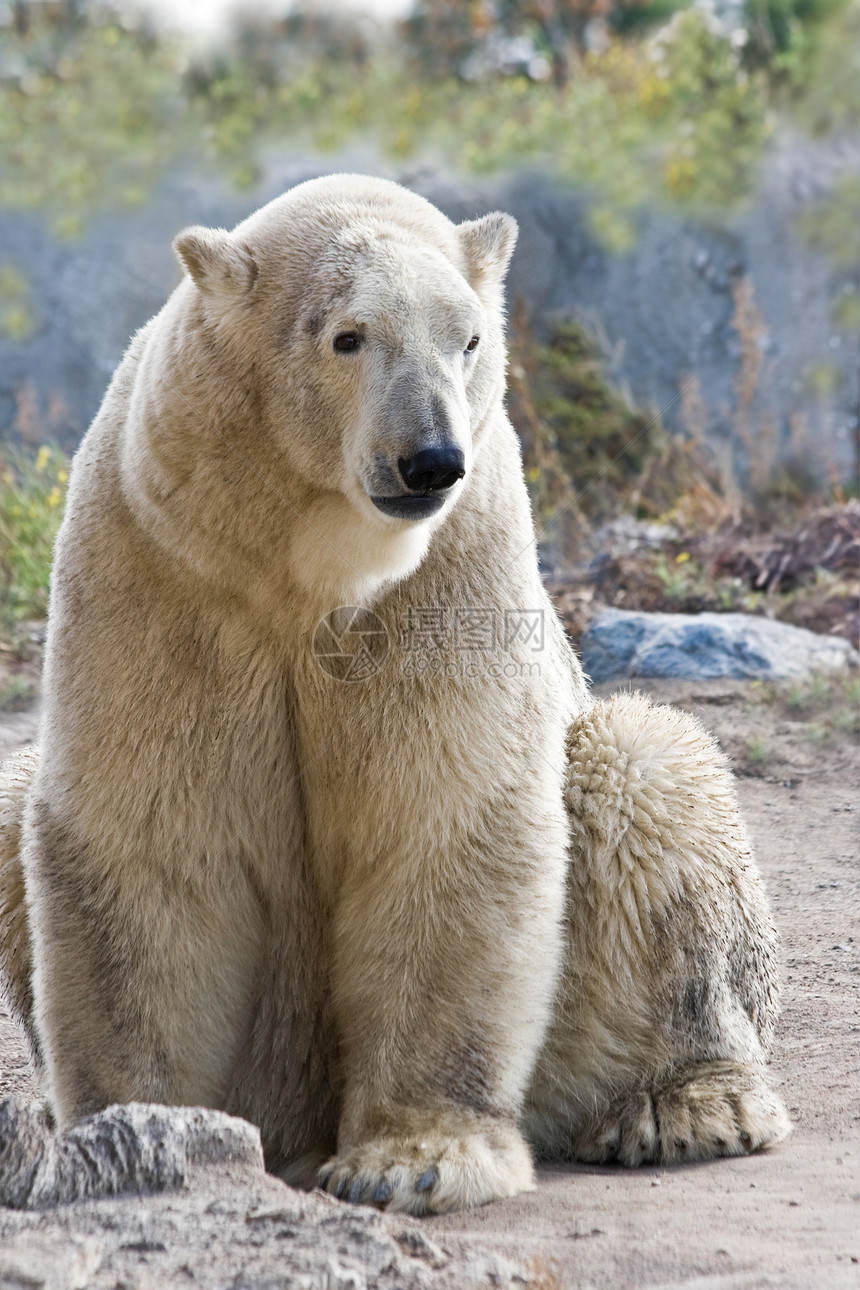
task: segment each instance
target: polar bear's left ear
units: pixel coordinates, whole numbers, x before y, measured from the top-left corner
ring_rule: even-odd
[[[211,229],[200,226],[193,226],[181,232],[174,240],[173,249],[181,265],[189,274],[199,289],[209,295],[245,293],[251,289],[258,275],[258,267],[249,246],[234,240],[231,234],[222,229]]]
[[[479,219],[462,223],[457,227],[467,263],[467,276],[472,285],[477,287],[485,283],[501,284],[515,247],[519,227],[514,217],[502,212],[493,212]]]

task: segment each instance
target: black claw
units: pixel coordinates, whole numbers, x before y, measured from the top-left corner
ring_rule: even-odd
[[[326,1190],[333,1174],[334,1170],[328,1170],[318,1178],[317,1189]]]
[[[373,1194],[373,1199],[374,1203],[382,1205],[386,1204],[391,1199],[393,1192],[393,1186],[387,1179],[383,1179],[377,1186]]]
[[[430,1190],[437,1184],[439,1177],[439,1173],[437,1168],[434,1164],[426,1170],[418,1180],[415,1185],[416,1192],[425,1192]]]
[[[348,1176],[345,1176],[338,1182],[334,1192],[334,1194],[337,1199],[344,1199],[350,1188],[350,1180]]]
[[[366,1186],[366,1180],[362,1178],[357,1178],[353,1183],[349,1191],[347,1199],[350,1203],[355,1204],[359,1203]]]

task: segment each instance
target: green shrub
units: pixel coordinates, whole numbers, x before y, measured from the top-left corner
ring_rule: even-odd
[[[640,412],[631,411],[623,400],[608,384],[603,373],[603,358],[594,340],[574,321],[561,325],[548,345],[538,346],[534,356],[536,371],[532,396],[539,417],[557,445],[574,487],[581,493],[584,509],[593,508],[608,488],[615,492],[640,474],[644,460],[652,448],[649,419]]]
[[[642,518],[661,516],[692,486],[690,451],[680,438],[669,433],[658,417],[631,407],[606,379],[601,348],[585,329],[572,320],[561,324],[547,345],[533,342],[522,319],[515,319],[509,378],[509,410],[523,446],[524,465],[537,522],[545,529],[541,540],[564,554],[577,539],[580,527],[630,509]]]
[[[767,130],[767,87],[764,75],[745,69],[740,48],[701,10],[691,9],[678,14],[653,42],[658,71],[664,83],[656,105],[676,125],[667,141],[664,162],[665,184],[670,194],[702,206],[729,207],[749,190]]]
[[[745,17],[749,38],[745,48],[746,65],[764,67],[775,81],[785,79],[796,87],[803,86],[814,74],[814,64],[825,38],[824,34],[835,18],[841,18],[847,6],[846,0],[746,0]]]
[[[47,611],[48,586],[54,541],[62,518],[68,477],[66,457],[59,449],[44,446],[35,454],[0,448],[0,464],[0,630],[9,633],[21,619],[44,617]]]

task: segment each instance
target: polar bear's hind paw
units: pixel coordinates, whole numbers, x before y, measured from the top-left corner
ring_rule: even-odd
[[[618,1100],[579,1133],[573,1152],[575,1158],[591,1163],[618,1163],[631,1167],[647,1164],[665,1165],[747,1154],[778,1144],[792,1131],[783,1102],[771,1086],[762,1068],[724,1061],[702,1064],[679,1074],[657,1089],[638,1091]]]

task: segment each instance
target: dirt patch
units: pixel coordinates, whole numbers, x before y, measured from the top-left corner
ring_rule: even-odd
[[[860,752],[855,727],[844,720],[847,690],[773,689],[747,682],[664,682],[637,687],[697,713],[734,759],[738,789],[782,938],[784,1012],[777,1033],[773,1067],[795,1124],[794,1136],[770,1154],[700,1165],[631,1171],[580,1166],[543,1168],[536,1193],[474,1211],[415,1223],[380,1217],[314,1196],[307,1220],[333,1261],[328,1280],[302,1280],[309,1255],[307,1228],[293,1214],[297,1196],[275,1180],[209,1172],[199,1186],[180,1196],[98,1202],[40,1215],[0,1214],[0,1244],[22,1243],[23,1257],[52,1257],[58,1267],[86,1267],[76,1284],[97,1287],[328,1287],[516,1285],[517,1266],[539,1290],[680,1287],[724,1290],[860,1286],[860,798]],[[0,1021],[0,1094],[31,1091],[21,1042],[10,1021]],[[0,717],[0,748],[8,752],[23,730],[35,731],[33,713]],[[403,1259],[396,1276],[380,1270],[396,1254]],[[276,1217],[247,1218],[267,1206]],[[607,684],[596,689],[603,696],[620,687]]]

